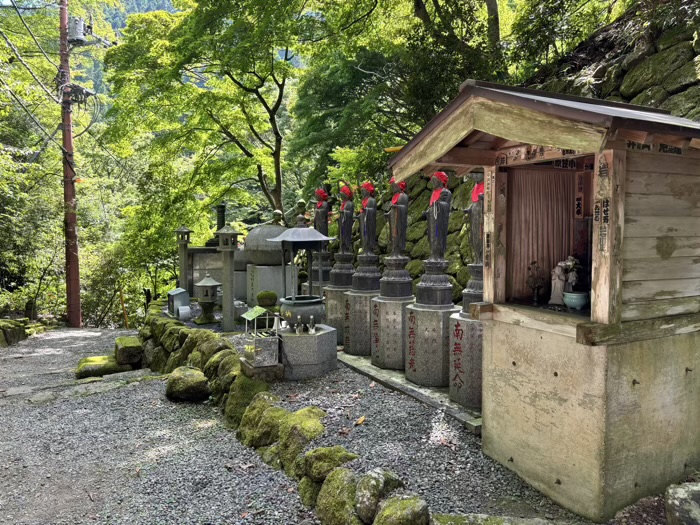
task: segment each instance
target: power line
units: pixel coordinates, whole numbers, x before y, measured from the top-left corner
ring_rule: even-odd
[[[0,77],[0,82],[4,86],[6,90],[38,127],[43,133],[47,137],[53,142],[65,153],[65,150],[62,145],[53,138],[53,135],[49,133],[22,101],[14,92],[8,84]]]
[[[48,89],[41,81],[25,61],[24,61],[16,47],[12,43],[4,32],[0,29],[0,34],[10,48],[23,65],[29,72],[34,79],[48,95],[54,102],[58,103],[60,102]]]
[[[27,24],[22,15],[14,0],[10,0],[11,3],[24,26],[27,30],[31,36],[35,43],[46,59],[46,60],[58,70],[58,66],[50,59],[44,50]]]

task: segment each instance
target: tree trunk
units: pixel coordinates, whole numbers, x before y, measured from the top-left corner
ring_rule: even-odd
[[[498,0],[484,0],[487,8],[488,24],[488,37],[490,46],[492,49],[496,49],[500,42],[500,24],[498,6]]]

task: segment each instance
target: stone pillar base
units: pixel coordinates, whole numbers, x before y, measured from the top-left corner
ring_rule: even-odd
[[[340,345],[344,344],[344,331],[346,312],[345,308],[346,304],[346,300],[345,293],[350,290],[350,286],[338,286],[330,285],[324,288],[326,307],[326,317],[325,324],[336,329],[337,339],[336,344]]]
[[[381,296],[372,299],[371,363],[382,369],[405,370],[405,347],[406,307],[415,302],[415,297],[411,296],[404,298],[389,298]]]
[[[284,380],[300,380],[318,377],[327,373],[337,368],[337,339],[336,330],[328,325],[318,324],[316,328],[316,333],[312,334],[305,332],[297,334],[292,329],[286,329],[279,332],[281,340],[281,359],[284,366]]]
[[[371,328],[372,324],[371,315],[372,299],[379,295],[379,289],[372,291],[360,291],[352,290],[345,292],[345,311],[347,315],[345,317],[344,336],[344,352],[350,355],[365,356],[371,356]]]
[[[406,379],[420,386],[445,387],[449,386],[450,340],[449,329],[451,315],[459,311],[459,308],[452,306],[434,306],[413,304],[407,306],[406,316],[406,356],[405,371]]]
[[[449,399],[459,404],[469,408],[481,409],[482,387],[482,321],[474,320],[462,312],[453,314],[450,318],[450,342]]]

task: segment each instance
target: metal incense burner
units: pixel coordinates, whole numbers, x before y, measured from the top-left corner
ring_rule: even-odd
[[[326,236],[314,229],[308,227],[303,216],[301,214],[297,216],[297,223],[294,228],[289,228],[280,235],[267,241],[281,242],[283,259],[290,253],[293,266],[292,279],[292,294],[280,299],[280,313],[282,317],[288,324],[299,332],[303,330],[308,331],[309,325],[320,322],[325,317],[325,308],[322,296],[312,295],[297,295],[298,277],[297,267],[293,260],[299,250],[306,250],[310,254],[312,250],[320,251],[324,242],[332,241],[334,238]],[[309,290],[313,290],[314,272],[310,272],[309,279]],[[317,278],[320,283],[322,280],[322,268],[319,268]]]

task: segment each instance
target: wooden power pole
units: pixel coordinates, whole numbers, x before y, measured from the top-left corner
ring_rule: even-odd
[[[60,31],[60,51],[59,94],[61,98],[62,114],[63,175],[64,193],[64,220],[65,242],[67,309],[67,320],[69,326],[78,328],[82,327],[82,316],[80,294],[80,279],[78,249],[75,182],[75,168],[74,164],[70,72],[68,30],[68,0],[59,0]]]

